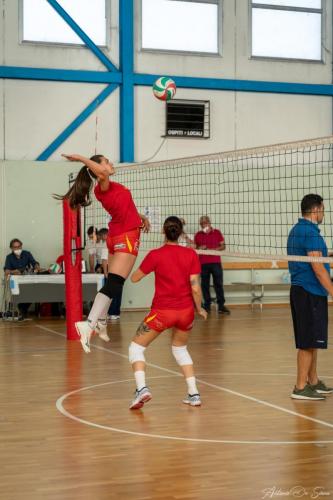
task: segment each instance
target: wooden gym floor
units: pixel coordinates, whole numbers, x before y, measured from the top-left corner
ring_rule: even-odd
[[[154,398],[142,411],[129,412],[128,407],[134,388],[126,350],[143,313],[122,313],[121,321],[112,325],[112,342],[106,344],[96,338],[91,354],[84,354],[79,343],[65,341],[64,321],[52,319],[19,323],[0,322],[0,500],[70,500],[134,499],[139,500],[251,500],[286,497],[333,498],[333,395],[322,402],[293,401],[289,397],[295,378],[295,357],[289,308],[264,308],[264,312],[233,308],[230,317],[219,318],[214,314],[205,322],[197,320],[192,335],[189,349],[194,360],[203,402],[202,408],[190,408],[180,402],[187,391],[171,354],[169,333],[163,334],[146,352],[148,382]],[[333,385],[332,349],[319,353],[320,377]],[[333,324],[333,312],[331,308],[329,324]]]

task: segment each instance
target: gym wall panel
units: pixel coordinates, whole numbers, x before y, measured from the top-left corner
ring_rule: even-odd
[[[104,85],[95,85],[71,83],[43,82],[11,80],[6,82],[6,159],[35,159],[105,87]],[[90,155],[95,151],[96,133],[96,113],[98,118],[97,127],[97,144],[101,149],[110,150],[110,144],[113,153],[117,155],[118,149],[117,136],[114,132],[118,121],[118,98],[111,94],[101,106],[77,130],[54,154],[52,159],[61,159],[60,155],[64,148],[75,148],[85,155]]]
[[[235,112],[237,142],[236,147],[242,148],[272,144],[326,136],[332,133],[331,113],[332,99],[328,97],[291,95],[276,94],[273,99],[270,94],[248,93],[238,93],[236,97],[237,106]]]

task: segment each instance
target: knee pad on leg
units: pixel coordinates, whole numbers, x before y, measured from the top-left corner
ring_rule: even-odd
[[[112,299],[120,295],[122,291],[124,284],[125,280],[126,279],[121,276],[113,273],[109,273],[106,281],[105,285],[101,288],[100,293],[102,293],[111,299]]]
[[[135,362],[140,361],[145,362],[145,359],[144,352],[146,348],[132,341],[129,347],[129,360],[132,365]]]
[[[172,345],[172,352],[175,358],[177,363],[181,366],[188,365],[192,365],[193,363],[192,359],[189,353],[188,354],[187,346],[181,346],[179,347]]]

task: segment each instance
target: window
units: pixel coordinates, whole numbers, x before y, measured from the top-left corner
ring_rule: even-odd
[[[298,59],[320,61],[322,58],[321,43],[322,35],[322,9],[321,0],[252,0],[252,56],[278,58]]]
[[[48,43],[79,44],[83,45],[83,42],[70,27],[52,7],[44,0],[23,0],[23,41],[43,42]],[[105,0],[58,0],[58,2],[75,21],[80,27],[93,41],[97,45],[102,46],[106,46],[106,13]]]
[[[212,54],[217,54],[219,51],[219,13],[219,0],[142,0],[142,48],[145,49],[194,52]]]
[[[180,100],[174,99],[166,103],[166,136],[169,137],[192,138],[210,138],[210,101],[202,101]]]

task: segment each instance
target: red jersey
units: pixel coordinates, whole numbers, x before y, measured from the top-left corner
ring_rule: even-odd
[[[109,223],[109,235],[113,237],[131,230],[138,228],[142,225],[142,221],[132,198],[130,190],[124,186],[118,183],[110,181],[108,191],[102,191],[98,183],[94,190],[97,200],[101,203],[104,208],[110,215],[112,219]]]
[[[219,247],[220,243],[224,242],[224,237],[220,231],[216,229],[212,229],[210,232],[206,233],[204,231],[200,231],[195,234],[194,242],[197,247],[204,246],[208,249],[212,249],[216,250]],[[199,255],[200,263],[202,264],[217,263],[221,263],[221,259],[220,256],[214,255]]]
[[[144,274],[155,273],[155,294],[153,299],[152,308],[157,309],[184,309],[190,307],[194,307],[190,281],[190,275],[199,274],[201,270],[198,256],[193,249],[173,244],[167,244],[149,252],[140,265],[140,269]]]

